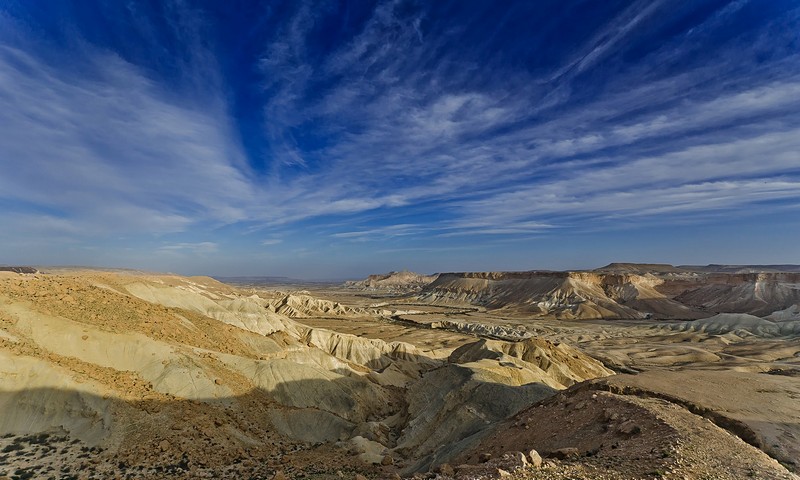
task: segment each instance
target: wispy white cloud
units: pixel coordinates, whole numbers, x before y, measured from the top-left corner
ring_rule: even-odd
[[[330,236],[334,238],[360,241],[375,240],[384,240],[388,238],[399,237],[414,235],[431,230],[431,226],[426,226],[414,224],[395,224],[387,226],[362,230],[349,231],[333,233]]]
[[[146,70],[109,51],[81,44],[76,65],[48,61],[37,53],[37,42],[18,31],[14,42],[0,43],[0,198],[9,205],[0,217],[38,231],[67,236],[107,236],[136,232],[165,235],[234,223],[264,247],[291,243],[275,232],[314,218],[314,232],[334,243],[460,237],[481,233],[496,236],[546,235],[579,225],[622,218],[688,217],[736,210],[757,211],[761,203],[799,200],[800,104],[800,54],[776,53],[775,36],[800,23],[800,13],[793,11],[749,35],[727,38],[706,56],[695,52],[747,2],[734,2],[626,64],[621,58],[674,5],[669,2],[633,2],[546,68],[495,68],[452,53],[463,26],[432,26],[424,9],[399,14],[398,2],[380,2],[358,32],[321,57],[309,40],[328,11],[303,1],[278,27],[255,68],[262,76],[264,135],[269,145],[264,172],[252,170],[232,120],[217,60],[198,38],[197,17],[178,8],[166,21],[189,52],[180,61],[180,88],[166,84]],[[145,16],[135,16],[137,32],[146,40],[155,43],[158,36]],[[202,251],[202,244],[173,242],[160,249],[164,252]],[[297,132],[315,137],[310,148]]]
[[[436,237],[459,237],[477,235],[531,235],[550,232],[557,227],[551,224],[533,221],[515,221],[508,224],[502,224],[497,218],[489,217],[480,221],[465,219],[461,221],[454,222],[448,227],[440,229],[444,233],[438,233]]]
[[[653,51],[639,63],[613,71],[614,82],[601,87],[596,97],[588,98],[573,90],[576,75],[597,68],[647,31],[647,25],[669,8],[666,3],[642,2],[633,4],[589,39],[559,71],[531,73],[526,82],[495,82],[492,73],[472,70],[467,73],[487,81],[470,82],[442,67],[424,70],[413,68],[438,54],[441,39],[423,34],[424,48],[419,48],[419,21],[396,17],[390,3],[377,10],[360,35],[341,48],[321,68],[345,78],[318,101],[303,97],[302,85],[292,94],[293,110],[324,120],[334,119],[356,127],[342,134],[319,155],[325,160],[313,173],[287,178],[282,188],[286,201],[274,201],[284,218],[361,212],[372,209],[437,211],[447,219],[414,231],[413,235],[431,235],[429,227],[444,235],[460,235],[462,231],[504,233],[539,232],[592,217],[599,219],[618,214],[654,215],[669,211],[687,216],[793,197],[792,191],[778,185],[796,180],[800,95],[798,55],[762,65],[752,57],[770,41],[772,26],[750,39],[749,45],[735,39],[720,45],[706,62],[669,73],[661,67],[694,48],[693,43],[742,7],[742,1],[727,7]],[[356,231],[331,231],[335,239],[354,239],[392,232],[384,226]],[[448,233],[447,223],[475,226]],[[706,201],[681,200],[682,190]],[[740,194],[726,195],[724,185],[736,185]],[[306,32],[291,38],[303,44]],[[408,232],[401,220],[397,231]],[[438,64],[450,62],[445,54]],[[308,61],[300,54],[293,61]],[[774,188],[758,188],[766,182]]]
[[[41,213],[40,219],[57,218],[71,229],[88,235],[133,232],[167,233],[181,231],[198,222],[230,223],[246,218],[248,205],[254,193],[251,182],[240,168],[242,154],[226,121],[226,114],[212,102],[207,111],[183,105],[181,99],[162,89],[139,70],[113,54],[97,51],[88,52],[91,63],[85,71],[74,71],[64,66],[49,65],[31,54],[7,45],[0,45],[0,136],[0,197],[29,209],[28,214]]]
[[[556,73],[551,80],[555,80],[573,71],[577,73],[586,70],[599,62],[621,42],[625,40],[633,31],[648,19],[653,17],[667,2],[649,0],[633,2],[615,18],[606,25],[587,42],[586,47],[575,52],[575,59],[570,62]]]
[[[476,200],[469,200],[462,205],[478,219],[491,215],[501,222],[521,221],[532,216],[546,217],[623,214],[641,216],[669,212],[702,213],[712,209],[728,209],[759,202],[800,197],[800,191],[796,190],[800,143],[800,128],[722,143],[691,146],[681,150],[614,163],[607,168],[578,170],[546,184],[536,184]]]
[[[182,242],[184,243],[169,244],[158,247],[157,251],[162,253],[175,254],[181,254],[204,255],[214,253],[218,251],[218,244],[214,242],[197,242],[193,243],[189,242]]]

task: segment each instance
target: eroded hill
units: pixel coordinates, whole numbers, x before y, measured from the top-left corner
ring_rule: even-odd
[[[407,271],[400,271],[398,272],[390,272],[386,274],[379,274],[369,275],[366,279],[359,281],[349,281],[344,284],[345,288],[373,292],[377,292],[395,294],[405,294],[417,292],[437,278],[437,275],[424,275]]]
[[[524,314],[531,317],[565,319],[699,319],[721,313],[738,313],[765,316],[800,305],[800,274],[787,272],[734,273],[709,273],[688,271],[669,266],[650,265],[612,264],[597,271],[587,272],[481,272],[440,274],[437,279],[424,288],[418,296],[419,300],[435,304],[479,306],[488,310]]]
[[[91,471],[104,476],[131,474],[150,477],[256,474],[349,471],[369,472],[374,464],[407,472],[423,470],[478,442],[489,426],[576,382],[613,373],[599,362],[566,345],[534,340],[519,346],[478,340],[450,357],[402,342],[388,342],[308,327],[277,312],[273,299],[243,293],[207,278],[85,272],[56,275],[4,273],[0,280],[0,433],[6,436],[2,463],[42,475],[59,464],[63,474]],[[32,462],[28,455],[16,456],[52,440],[54,449]]]
[[[721,314],[699,320],[669,321],[641,317],[645,308],[669,313],[687,306],[674,299],[688,290],[700,292],[718,278],[746,284],[751,277],[715,277],[695,272],[638,272],[626,265],[623,272],[443,274],[417,297],[410,295],[353,293],[353,289],[305,291],[239,290],[208,278],[118,272],[0,273],[0,474],[69,477],[80,471],[103,477],[168,478],[352,478],[357,474],[381,479],[396,474],[453,478],[586,479],[609,478],[791,478],[800,446],[796,415],[799,338],[793,327],[800,316],[795,304],[761,317],[745,313]],[[775,277],[783,292],[791,292],[791,277]],[[754,277],[760,291],[773,279]],[[769,299],[793,300],[789,293]]]

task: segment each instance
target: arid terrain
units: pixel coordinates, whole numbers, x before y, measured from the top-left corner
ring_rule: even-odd
[[[793,266],[688,266],[613,264],[589,272],[485,272],[421,275],[398,271],[340,285],[263,282],[256,278],[218,279],[125,271],[5,267],[0,270],[0,478],[411,478],[616,479],[641,478],[691,479],[798,478],[800,460],[800,269]]]

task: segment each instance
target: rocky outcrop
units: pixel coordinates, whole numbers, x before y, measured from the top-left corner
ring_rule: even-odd
[[[269,312],[294,319],[316,318],[334,318],[386,316],[423,313],[413,309],[399,309],[383,308],[379,305],[375,305],[368,308],[354,307],[337,302],[315,297],[304,291],[283,294],[279,292],[278,297],[266,302],[265,307]]]
[[[739,274],[690,272],[656,265],[651,273],[627,264],[611,264],[603,270],[591,272],[504,272],[450,273],[442,274],[419,293],[419,300],[435,304],[480,306],[487,309],[558,319],[700,319],[718,313],[745,313],[757,316],[765,316],[800,304],[800,273],[768,272]]]
[[[612,371],[607,369],[603,364],[574,348],[562,343],[555,343],[535,337],[519,342],[508,342],[484,339],[463,346],[453,351],[448,359],[450,363],[464,364],[489,359],[495,360],[500,364],[506,366],[513,365],[540,373],[539,381],[555,388],[565,388],[587,379],[612,375]]]
[[[0,272],[11,272],[21,274],[34,274],[39,272],[36,268],[25,266],[0,266]]]
[[[305,292],[297,292],[283,295],[277,299],[268,302],[267,309],[273,312],[293,318],[306,318],[316,316],[327,316],[329,317],[351,315],[356,316],[362,316],[368,314],[367,310],[353,308],[345,306],[337,302],[316,298]]]
[[[800,265],[792,264],[747,265],[732,265],[710,264],[705,266],[691,265],[684,265],[675,267],[685,271],[715,273],[758,273],[781,272],[800,272]]]
[[[531,337],[532,334],[522,327],[516,327],[500,325],[486,325],[481,323],[461,321],[445,320],[430,323],[430,328],[437,329],[442,329],[495,339],[511,341],[519,341]]]
[[[768,317],[763,318],[747,314],[728,313],[718,314],[708,318],[693,321],[667,324],[659,324],[660,328],[676,331],[687,332],[700,332],[715,335],[734,334],[740,337],[755,336],[764,338],[796,336],[800,334],[800,318],[784,313],[792,309],[787,309],[776,313]]]
[[[686,291],[676,296],[675,300],[692,307],[715,313],[745,313],[758,316],[765,316],[777,311],[785,309],[800,303],[800,273],[779,273],[711,274],[705,277],[701,286]]]
[[[438,275],[424,275],[406,271],[384,273],[382,274],[370,275],[366,279],[359,281],[349,281],[344,284],[344,288],[366,291],[378,292],[394,294],[405,294],[417,292],[427,285],[434,281]]]
[[[601,318],[642,319],[654,315],[664,318],[696,318],[698,314],[691,309],[672,300],[656,289],[664,280],[652,275],[620,274],[603,274],[588,272],[489,272],[485,273],[454,273],[442,274],[419,294],[419,299],[427,302],[458,305],[477,305],[493,310],[503,310],[528,313],[535,316],[563,319],[586,319]]]

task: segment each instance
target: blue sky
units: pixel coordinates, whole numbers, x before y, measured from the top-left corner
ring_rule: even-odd
[[[597,267],[612,261],[687,263],[800,263],[800,4],[792,0],[714,1],[352,1],[82,1],[5,0],[0,9],[0,263],[105,265],[199,274],[344,278],[402,268],[420,271],[561,269]]]

